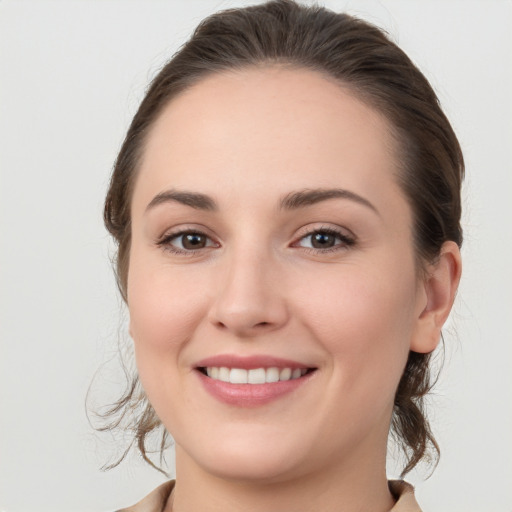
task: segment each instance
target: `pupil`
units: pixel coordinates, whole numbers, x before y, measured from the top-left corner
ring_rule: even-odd
[[[331,247],[334,240],[334,238],[331,234],[325,233],[316,233],[313,237],[313,246],[316,248],[324,248],[327,246]]]
[[[183,247],[187,249],[195,249],[199,247],[204,247],[205,245],[205,241],[203,236],[198,234],[188,234],[184,236],[183,243]]]

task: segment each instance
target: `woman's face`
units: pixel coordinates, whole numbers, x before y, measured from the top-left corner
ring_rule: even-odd
[[[178,463],[229,478],[277,480],[324,469],[338,469],[379,459],[383,462],[394,395],[425,305],[425,290],[415,270],[411,211],[395,177],[399,166],[389,125],[380,115],[334,83],[312,71],[268,67],[214,75],[189,88],[167,106],[151,130],[134,190],[132,206],[132,241],[128,282],[130,325],[141,382],[157,414],[176,441]]]

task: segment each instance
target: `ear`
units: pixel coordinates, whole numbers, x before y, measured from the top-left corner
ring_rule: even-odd
[[[441,336],[441,330],[451,310],[460,279],[462,266],[459,247],[452,241],[448,241],[443,244],[438,258],[435,263],[429,265],[426,270],[426,275],[420,284],[418,306],[418,314],[414,331],[411,342],[410,350],[419,353],[430,353],[438,346]]]

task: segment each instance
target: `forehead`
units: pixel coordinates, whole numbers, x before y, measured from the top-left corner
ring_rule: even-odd
[[[251,191],[260,186],[263,192],[271,185],[273,189],[283,192],[293,184],[296,188],[341,186],[358,190],[362,187],[380,189],[384,181],[389,184],[397,170],[396,150],[391,127],[386,119],[375,110],[360,100],[347,88],[315,71],[269,66],[218,73],[205,78],[176,97],[165,107],[149,132],[135,189],[136,195],[151,199],[151,195],[171,186],[201,189],[208,194],[219,182],[227,183],[238,192],[242,192],[250,181]]]

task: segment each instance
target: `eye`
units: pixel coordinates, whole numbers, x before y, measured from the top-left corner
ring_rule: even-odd
[[[341,232],[331,228],[322,228],[311,232],[304,236],[297,242],[297,246],[321,252],[329,252],[335,250],[340,250],[348,247],[354,245],[355,239]]]
[[[194,253],[194,252],[205,248],[218,246],[211,238],[204,233],[197,231],[188,230],[175,233],[171,233],[167,235],[161,240],[157,242],[157,245],[162,247],[171,252],[179,254]]]

